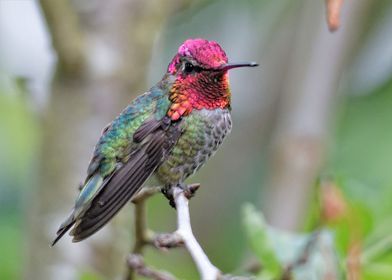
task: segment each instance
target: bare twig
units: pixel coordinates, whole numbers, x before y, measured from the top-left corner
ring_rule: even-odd
[[[189,208],[189,200],[186,196],[184,190],[178,187],[175,187],[173,192],[174,200],[176,206],[177,212],[177,222],[178,228],[176,232],[178,234],[181,236],[186,247],[193,259],[197,267],[200,274],[201,279],[211,280],[216,279],[220,276],[220,271],[211,263],[201,247],[194,236],[192,231],[190,219]]]
[[[175,232],[173,233],[163,233],[155,235],[153,239],[152,243],[156,248],[161,249],[166,249],[175,248],[185,245],[181,236]]]
[[[153,234],[148,231],[146,223],[146,212],[145,201],[140,199],[139,203],[135,204],[135,243],[132,252],[137,254],[141,254],[145,245],[150,243],[152,239],[151,237],[152,235]]]
[[[131,253],[134,253],[130,256],[137,254],[139,255],[143,253],[143,248],[147,245],[153,243],[153,239],[154,233],[150,231],[147,227],[146,216],[145,202],[148,198],[157,193],[161,191],[161,187],[144,187],[132,200],[132,202],[135,203],[135,243]],[[137,272],[134,267],[135,266],[128,265],[128,270],[127,275],[125,279],[131,280],[135,278],[134,276],[134,272]]]
[[[162,189],[160,186],[157,186],[153,187],[145,187],[132,199],[132,203],[134,203],[136,204],[147,199],[157,193],[161,192],[161,188]]]
[[[184,189],[176,186],[173,191],[173,201],[177,210],[177,230],[172,233],[167,233],[155,234],[148,230],[146,222],[145,203],[146,199],[161,191],[161,187],[145,188],[131,201],[135,203],[135,244],[131,254],[128,260],[128,274],[126,278],[129,280],[134,279],[134,273],[155,279],[172,279],[170,278],[159,278],[155,272],[145,266],[140,256],[143,252],[143,248],[147,245],[153,245],[159,249],[169,249],[185,245],[196,265],[202,279],[216,279],[221,276],[220,271],[211,263],[199,244],[193,234],[190,221],[189,206],[189,200],[200,186],[200,184],[193,184]]]
[[[141,254],[144,246],[153,243],[153,239],[154,233],[147,228],[146,217],[145,200],[157,193],[161,191],[161,187],[144,187],[132,200],[132,202],[135,203],[135,244],[132,252],[136,254]]]
[[[339,28],[340,24],[340,19],[341,9],[343,4],[343,0],[326,0],[327,12],[327,23],[330,31],[333,32],[337,30]]]
[[[138,275],[146,277],[157,280],[175,280],[176,278],[167,272],[162,272],[154,270],[153,269],[146,266],[145,264],[142,256],[137,254],[130,254],[128,257],[127,261],[128,267],[132,268],[133,272],[134,270]]]
[[[143,250],[146,245],[152,245],[161,250],[166,250],[172,248],[178,247],[183,245],[183,241],[181,236],[176,233],[162,233],[156,234],[152,231],[148,229],[147,225],[146,216],[146,200],[155,194],[161,192],[162,187],[158,186],[153,187],[146,187],[141,190],[132,200],[135,205],[135,241],[133,249],[130,251],[132,252],[129,258],[132,260],[137,260],[133,256],[137,256],[141,257]],[[136,270],[134,265],[129,265],[130,263],[128,260],[128,269],[127,274],[125,278],[129,280],[135,279],[135,273],[146,276],[146,275],[140,273],[146,270]]]

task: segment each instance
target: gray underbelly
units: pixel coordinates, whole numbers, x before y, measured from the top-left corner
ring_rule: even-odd
[[[166,185],[179,183],[184,181],[187,177],[191,175],[201,168],[206,162],[216,151],[223,141],[225,137],[231,130],[232,124],[229,110],[225,109],[220,109],[211,111],[204,109],[202,110],[194,110],[187,118],[184,122],[184,131],[170,154],[155,173],[156,177],[161,184]]]

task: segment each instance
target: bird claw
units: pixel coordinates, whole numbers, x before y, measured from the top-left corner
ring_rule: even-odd
[[[181,184],[180,183],[175,186],[181,189],[187,199],[191,199],[195,194],[198,189],[199,189],[200,185],[199,183],[189,184],[191,185]],[[174,208],[176,208],[174,197],[174,187],[172,186],[168,186],[161,189],[162,192],[169,201],[169,204]]]
[[[170,186],[166,186],[161,189],[162,194],[169,200],[170,207],[171,205],[174,208],[176,208],[175,205],[173,193],[173,188]]]
[[[190,199],[195,195],[196,191],[200,188],[200,184],[199,183],[195,183],[193,184],[187,185],[186,184],[184,188],[180,188],[183,190],[184,194],[187,199]]]

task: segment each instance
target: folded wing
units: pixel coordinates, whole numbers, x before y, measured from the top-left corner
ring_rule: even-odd
[[[140,132],[136,131],[138,145],[130,153],[129,158],[125,164],[119,166],[102,184],[99,191],[92,200],[88,209],[74,217],[71,216],[57,232],[57,236],[53,244],[55,244],[60,237],[74,225],[71,233],[74,242],[80,241],[92,235],[106,224],[141,188],[143,184],[161,163],[177,141],[181,133],[181,122],[172,123],[165,118],[161,120],[150,119],[140,126]]]

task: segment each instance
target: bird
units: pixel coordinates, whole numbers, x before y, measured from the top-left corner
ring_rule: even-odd
[[[139,192],[148,178],[155,177],[167,195],[176,186],[186,189],[184,180],[199,170],[216,151],[232,128],[231,111],[231,94],[228,71],[235,68],[259,66],[256,62],[229,63],[226,53],[217,42],[199,38],[189,39],[182,43],[168,66],[163,78],[147,92],[137,97],[108,125],[104,128],[95,148],[87,170],[87,175],[70,215],[60,226],[52,243],[53,247],[63,235],[71,229],[72,242],[79,242],[93,235],[111,220],[129,200]]]

